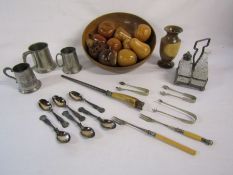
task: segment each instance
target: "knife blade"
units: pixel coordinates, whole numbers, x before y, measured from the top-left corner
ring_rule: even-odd
[[[95,90],[104,94],[107,96],[112,97],[114,99],[124,102],[137,109],[142,110],[143,106],[144,106],[144,102],[143,102],[136,98],[125,94],[114,92],[108,91],[110,90],[105,90],[103,89],[92,85],[76,79],[63,75],[61,75],[61,77],[71,81],[79,84],[91,89]]]

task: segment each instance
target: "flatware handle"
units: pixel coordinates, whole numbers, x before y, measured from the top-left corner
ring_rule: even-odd
[[[142,110],[142,108],[144,104],[145,103],[141,101],[134,97],[120,93],[114,92],[112,92],[111,95],[111,97],[118,100],[126,103],[135,108]]]
[[[53,114],[60,123],[61,124],[63,128],[65,128],[69,126],[69,123],[66,121],[61,117],[54,112],[52,111]]]
[[[196,150],[193,149],[177,142],[171,139],[159,134],[155,134],[155,138],[156,138],[161,141],[168,144],[181,150],[189,154],[194,155],[196,154]]]
[[[92,103],[89,101],[85,99],[83,100],[95,109],[99,111],[101,113],[105,112],[105,109],[101,107],[100,107],[97,105],[93,103]]]
[[[208,139],[206,139],[199,135],[188,131],[186,131],[184,129],[183,134],[184,135],[195,140],[202,142],[208,145],[212,145],[213,143],[213,141]]]

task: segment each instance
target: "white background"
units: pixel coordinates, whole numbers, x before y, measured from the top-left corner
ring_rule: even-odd
[[[98,93],[63,79],[59,76],[63,73],[60,68],[48,74],[35,74],[42,82],[42,88],[35,93],[24,95],[18,92],[14,81],[0,73],[0,93],[1,97],[0,124],[0,175],[11,175],[16,174],[21,175],[38,174],[42,175],[61,174],[83,174],[90,175],[95,173],[104,175],[111,174],[187,174],[191,175],[198,174],[209,174],[216,175],[233,173],[233,112],[232,108],[233,100],[232,89],[233,63],[232,59],[233,51],[233,25],[232,21],[233,15],[233,1],[201,0],[179,0],[173,1],[145,0],[131,1],[119,0],[115,1],[107,0],[43,0],[39,1],[21,0],[0,0],[0,48],[1,70],[7,66],[12,67],[22,61],[22,54],[30,44],[40,41],[48,42],[52,57],[62,48],[68,46],[76,47],[80,62],[83,66],[83,70],[79,73],[71,76],[109,90],[114,90],[119,81],[123,80],[131,84],[144,86],[151,90],[149,97],[143,97],[128,93],[137,97],[151,105],[157,105],[153,102],[161,97],[159,93],[162,85],[166,84],[179,90],[196,95],[198,98],[196,104],[189,104],[170,97],[162,98],[166,101],[193,112],[198,116],[197,122],[193,125],[184,124],[172,119],[167,118],[156,113],[150,115],[162,121],[199,134],[214,140],[214,146],[207,146],[173,132],[162,126],[145,122],[138,118],[139,112],[119,102],[113,100]],[[106,13],[119,11],[132,13],[142,17],[152,25],[157,35],[157,44],[151,59],[139,68],[124,74],[116,74],[98,68],[87,59],[81,45],[82,32],[87,24],[95,18]],[[46,114],[56,126],[60,126],[51,114],[41,111],[36,102],[41,98],[51,99],[52,95],[57,94],[66,98],[71,107],[76,109],[82,105],[97,115],[97,112],[82,102],[74,102],[67,97],[67,92],[71,90],[79,91],[84,97],[106,108],[106,112],[101,117],[110,118],[115,115],[144,127],[163,134],[199,151],[196,156],[191,156],[135,130],[125,126],[118,126],[115,130],[107,131],[101,128],[96,121],[88,117],[84,124],[93,127],[96,132],[96,137],[92,139],[85,139],[80,136],[79,129],[71,122],[66,131],[70,132],[72,136],[71,142],[67,144],[58,144],[53,131],[38,119],[40,115]],[[211,40],[209,59],[209,81],[204,92],[173,85],[175,68],[183,53],[189,50],[193,53],[192,47],[195,41],[209,36]],[[179,35],[182,40],[182,46],[175,61],[176,65],[172,70],[165,70],[158,67],[156,63],[159,59],[159,45],[161,37],[165,35],[163,28],[169,24],[175,24],[181,26],[185,31]],[[60,114],[64,109],[54,107],[55,111]],[[158,107],[168,112],[167,108]]]

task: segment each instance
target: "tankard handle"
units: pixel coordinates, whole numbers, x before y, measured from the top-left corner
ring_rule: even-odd
[[[62,58],[61,52],[60,54],[59,52],[56,56],[56,62],[59,67],[61,67],[65,64],[62,62],[62,64],[59,64],[58,59],[59,54]]]
[[[3,73],[8,77],[16,80],[16,78],[12,76],[11,77],[8,73],[7,75],[7,72],[9,69],[12,73],[13,72],[12,68],[8,67],[7,67],[3,69]]]
[[[26,63],[27,63],[27,56],[33,53],[32,51],[28,51],[24,52],[22,56],[23,58],[23,62]],[[32,68],[36,67],[37,64],[35,59],[35,64]]]

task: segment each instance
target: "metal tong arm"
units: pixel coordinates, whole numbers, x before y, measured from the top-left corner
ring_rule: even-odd
[[[168,93],[164,91],[160,91],[160,94],[164,96],[166,95],[175,97],[187,102],[192,103],[193,103],[195,102],[196,101],[186,96],[182,97],[172,94]]]
[[[149,92],[149,90],[148,89],[136,86],[127,84],[125,84],[126,86],[134,88],[142,91],[148,94]]]
[[[56,118],[61,124],[63,128],[65,128],[69,126],[69,123],[66,121],[52,110],[51,111]]]
[[[184,113],[192,117],[193,120],[194,118],[194,122],[191,123],[193,123],[197,120],[197,116],[195,114],[188,111],[180,108],[172,105],[165,102],[160,99],[158,101],[161,103],[163,103],[178,110],[179,110]]]
[[[163,87],[164,89],[172,91],[183,95],[184,96],[185,96],[193,100],[196,100],[196,97],[190,94],[181,92],[171,88],[169,86],[165,85]]]
[[[90,105],[95,109],[99,111],[101,113],[105,112],[105,109],[101,107],[100,107],[97,105],[83,98],[83,102],[84,101]]]

